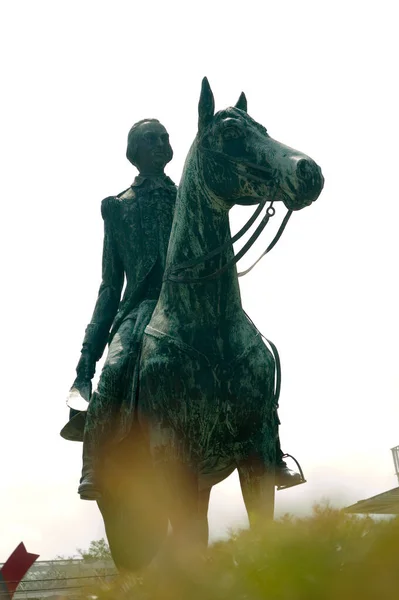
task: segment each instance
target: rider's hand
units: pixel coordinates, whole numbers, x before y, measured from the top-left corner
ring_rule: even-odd
[[[90,352],[86,350],[84,350],[81,355],[81,357],[76,368],[77,380],[88,382],[93,378],[95,371],[96,362]]]
[[[76,368],[77,377],[71,387],[71,392],[76,389],[82,397],[88,402],[89,402],[91,396],[92,386],[91,381],[94,375],[95,371],[96,362],[90,352],[84,350],[81,355],[81,357]]]
[[[92,382],[89,380],[85,380],[76,378],[70,390],[67,401],[68,406],[77,410],[83,410],[80,407],[81,403],[79,397],[83,398],[86,402],[90,401],[92,390]],[[79,404],[79,408],[74,405]]]

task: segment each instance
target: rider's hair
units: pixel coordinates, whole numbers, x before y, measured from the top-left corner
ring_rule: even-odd
[[[141,126],[147,123],[160,123],[158,119],[142,119],[134,124],[131,128],[128,134],[127,143],[126,157],[133,165],[137,167],[136,158],[138,146],[141,137],[140,130]]]

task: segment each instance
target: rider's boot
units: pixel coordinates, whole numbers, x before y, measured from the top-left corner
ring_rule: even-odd
[[[284,488],[292,487],[299,484],[304,483],[303,477],[300,473],[293,470],[289,468],[283,458],[284,456],[280,446],[280,441],[278,437],[276,448],[276,456],[275,479],[275,483],[278,488]]]
[[[276,481],[276,485],[282,488],[286,488],[291,487],[303,483],[303,479],[301,475],[297,472],[289,468],[284,460],[282,460],[276,464],[275,475]]]
[[[92,432],[86,430],[84,434],[83,449],[83,461],[82,474],[78,490],[81,500],[93,500],[95,501],[101,499],[101,488],[99,478],[99,466],[98,449]]]

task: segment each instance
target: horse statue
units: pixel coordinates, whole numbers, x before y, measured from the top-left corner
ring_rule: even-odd
[[[260,516],[272,520],[274,512],[276,441],[278,433],[276,390],[276,358],[242,308],[236,263],[258,236],[275,210],[271,205],[254,234],[236,256],[231,244],[247,231],[268,201],[281,201],[290,213],[308,206],[318,198],[324,183],[320,168],[311,158],[272,139],[265,128],[248,115],[246,98],[243,93],[235,106],[215,113],[213,93],[206,77],[203,81],[199,104],[198,132],[187,157],[179,187],[162,288],[159,299],[143,338],[136,389],[132,394],[136,409],[136,420],[131,439],[117,457],[110,457],[110,476],[117,482],[118,470],[131,467],[134,451],[141,446],[140,458],[135,460],[135,475],[125,479],[123,507],[119,497],[105,497],[99,504],[117,567],[133,570],[150,562],[165,538],[169,521],[174,541],[206,545],[208,540],[207,512],[211,488],[237,469],[250,525]],[[254,214],[238,236],[230,237],[229,210],[235,205],[258,205]]]

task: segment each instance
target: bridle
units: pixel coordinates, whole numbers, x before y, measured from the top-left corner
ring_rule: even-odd
[[[216,279],[229,268],[237,263],[250,249],[275,213],[273,205],[279,184],[276,171],[268,167],[264,167],[248,162],[243,162],[217,151],[206,148],[202,146],[198,146],[203,152],[235,164],[237,174],[242,174],[252,180],[264,183],[264,179],[248,172],[247,168],[253,169],[259,172],[268,174],[271,179],[273,186],[272,198],[264,216],[251,236],[238,253],[223,266],[211,274],[195,278],[185,277],[181,272],[192,268],[207,261],[212,258],[221,254],[225,249],[229,248],[244,235],[256,221],[268,201],[267,197],[262,199],[253,214],[239,232],[223,244],[206,254],[170,267],[165,271],[164,280],[176,283],[202,283]],[[277,232],[272,241],[258,259],[247,270],[237,273],[238,277],[242,277],[251,271],[258,263],[276,244],[280,238],[292,214],[292,210],[288,209],[286,214]]]

